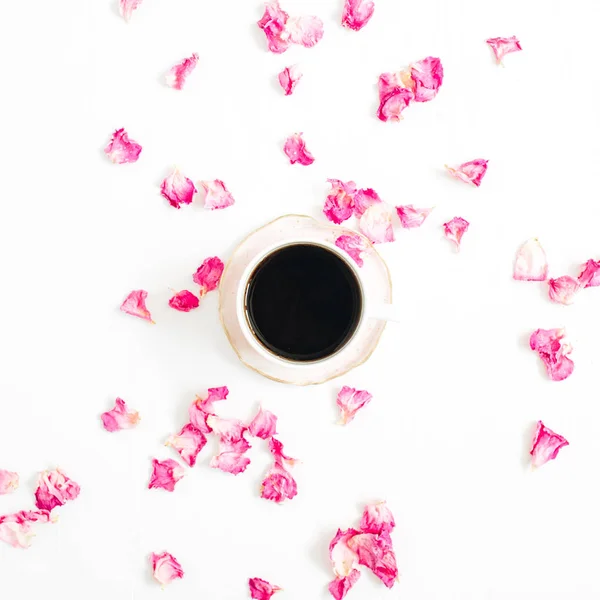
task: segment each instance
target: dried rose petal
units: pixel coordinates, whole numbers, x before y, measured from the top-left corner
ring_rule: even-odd
[[[3,495],[14,492],[19,486],[19,477],[18,473],[9,471],[8,470],[0,469],[0,495]]]
[[[366,391],[360,391],[347,386],[343,386],[337,396],[337,404],[341,411],[342,419],[342,424],[347,424],[353,420],[358,410],[362,408],[371,401],[373,395]]]
[[[175,485],[184,475],[184,470],[179,463],[172,459],[167,459],[163,461],[152,459],[153,472],[147,489],[164,489],[170,492],[174,491]]]
[[[267,410],[263,410],[261,406],[258,412],[248,427],[248,431],[253,437],[257,437],[264,440],[268,439],[276,435],[276,431],[277,417],[271,412]]]
[[[538,421],[532,447],[530,453],[532,457],[532,463],[533,467],[539,467],[556,458],[560,449],[565,446],[569,445],[569,442],[562,436],[554,432],[545,426],[541,420]]]
[[[55,507],[64,505],[67,502],[76,499],[79,495],[81,487],[58,468],[51,471],[45,471],[40,474],[38,478],[38,486],[35,492],[35,496],[36,500],[35,504],[38,509],[52,511]]]
[[[549,296],[552,301],[558,303],[565,305],[569,305],[573,303],[575,298],[575,295],[581,287],[578,281],[572,277],[568,276],[562,276],[556,279],[551,278],[548,280],[549,288]]]
[[[136,426],[140,420],[139,412],[128,408],[125,402],[120,398],[116,398],[115,407],[101,415],[101,419],[104,427],[108,432],[115,432],[124,429],[130,429]]]
[[[261,485],[261,497],[265,499],[280,503],[287,499],[293,499],[297,494],[297,486],[296,482],[288,470],[278,464],[274,464],[267,473]]]
[[[284,454],[283,449],[283,445],[280,441],[273,437],[269,441],[269,449],[271,453],[275,459],[275,463],[281,465],[286,464],[292,466],[296,464],[297,460],[288,456]]]
[[[440,59],[430,56],[411,65],[410,73],[414,83],[414,102],[427,102],[435,98],[443,81],[443,68]]]
[[[354,197],[357,191],[355,183],[352,181],[345,182],[335,179],[328,179],[328,182],[331,184],[332,188],[325,201],[323,212],[330,221],[336,224],[340,224],[352,216],[354,205]]]
[[[359,230],[373,243],[393,242],[395,238],[392,223],[392,209],[383,203],[374,204],[365,211],[359,222]]]
[[[289,37],[286,28],[286,24],[289,17],[287,13],[280,8],[278,0],[272,0],[265,4],[265,11],[258,25],[266,35],[268,48],[271,52],[278,53],[282,53],[286,51],[290,44]]]
[[[217,179],[212,181],[201,181],[200,183],[203,188],[205,193],[204,202],[204,208],[211,210],[223,209],[233,205],[235,201],[231,193],[227,189],[223,181]]]
[[[448,172],[454,177],[466,183],[469,183],[479,187],[488,167],[488,160],[482,159],[474,159],[474,160],[461,164],[459,167],[455,169],[446,165],[445,166]]]
[[[451,220],[443,224],[445,237],[456,244],[457,250],[460,250],[461,239],[466,231],[468,230],[470,223],[461,217],[455,217]]]
[[[346,252],[356,263],[360,267],[362,267],[364,263],[361,254],[368,249],[368,243],[363,236],[354,233],[350,233],[338,237],[335,241],[335,245]]]
[[[130,315],[135,316],[154,324],[150,313],[146,307],[145,302],[148,295],[148,292],[144,290],[133,290],[127,297],[121,305],[120,310]]]
[[[189,58],[186,58],[172,67],[168,72],[166,76],[166,84],[170,87],[177,90],[182,90],[188,76],[193,72],[197,65],[200,56],[194,52]]]
[[[530,338],[530,348],[538,353],[541,359],[544,363],[550,377],[553,381],[562,381],[572,374],[574,367],[574,363],[568,356],[572,350],[571,346],[564,340],[565,336],[565,330],[556,328],[550,330],[538,329],[533,332]]]
[[[378,194],[371,188],[359,189],[354,196],[354,216],[360,219],[366,210],[371,206],[382,202]]]
[[[298,163],[305,166],[311,165],[314,161],[314,158],[308,150],[302,137],[303,133],[296,133],[286,139],[284,146],[284,152],[289,159],[291,164]]]
[[[133,11],[141,4],[142,0],[119,0],[119,7],[121,16],[127,21],[129,21],[131,17]]]
[[[206,398],[197,397],[190,407],[189,412],[190,422],[205,435],[212,432],[212,428],[208,424],[206,419],[210,416],[214,416],[214,412],[213,402],[226,400],[229,393],[227,386],[215,388],[209,388]]]
[[[355,31],[358,31],[364,27],[369,21],[373,15],[375,6],[373,0],[345,0],[344,9],[342,17],[342,25]]]
[[[411,204],[407,205],[397,206],[396,211],[400,220],[401,224],[403,228],[416,228],[421,226],[434,208],[416,208]]]
[[[219,417],[215,415],[209,415],[206,420],[208,427],[219,437],[220,445],[220,450],[219,454],[211,460],[210,466],[232,474],[236,475],[244,471],[250,463],[250,459],[244,455],[251,447],[245,438],[244,435],[248,428],[238,419],[227,419]]]
[[[198,268],[193,276],[193,281],[200,286],[200,297],[204,296],[207,293],[216,289],[219,285],[224,268],[224,263],[217,257],[211,257],[204,260],[201,266]]]
[[[278,76],[278,80],[285,93],[286,97],[287,96],[291,95],[296,87],[297,83],[299,82],[303,75],[302,73],[297,65],[292,65],[294,66],[284,68],[284,70],[280,72]]]
[[[600,286],[600,261],[596,261],[590,258],[583,267],[583,269],[578,279],[582,287],[586,288],[591,287],[595,287]]]
[[[184,572],[180,564],[174,556],[167,552],[158,553],[151,553],[150,558],[154,579],[164,587],[169,584],[174,580],[183,578]]]
[[[279,587],[259,578],[250,578],[248,581],[250,593],[253,600],[270,600],[275,593],[283,589]]]
[[[383,533],[379,535],[371,533],[361,533],[350,538],[347,543],[349,548],[357,554],[359,564],[366,566],[389,588],[392,588],[398,577],[398,572],[395,554],[392,545],[391,539],[387,533]]]
[[[512,36],[508,38],[500,37],[487,39],[486,42],[491,48],[496,58],[497,64],[502,64],[502,59],[506,54],[523,50],[516,36]]]
[[[515,280],[528,281],[545,281],[548,276],[548,264],[546,254],[538,239],[532,238],[523,244],[517,253],[517,257],[515,263],[513,276]]]
[[[175,294],[168,302],[169,306],[179,311],[184,312],[189,312],[199,306],[199,299],[191,292],[187,290],[183,290]]]
[[[176,436],[171,434],[164,445],[174,448],[180,455],[182,459],[188,466],[192,467],[195,465],[198,454],[203,448],[207,442],[205,435],[196,427],[190,423],[187,423]]]
[[[360,530],[364,533],[372,533],[376,534],[389,533],[395,528],[395,521],[392,513],[385,501],[368,505],[364,509],[360,525]]]
[[[25,549],[30,547],[33,538],[35,534],[32,528],[32,523],[48,523],[51,519],[49,510],[40,510],[38,511],[20,511],[16,513],[0,516],[0,540],[10,545],[15,548],[21,548]]]
[[[123,128],[115,131],[109,143],[106,147],[104,151],[110,160],[115,164],[133,163],[137,161],[142,150],[142,146],[136,142],[129,139],[128,135]]]
[[[353,569],[347,577],[338,577],[329,584],[328,588],[330,593],[335,600],[342,600],[360,577],[360,571]]]
[[[414,80],[413,80],[409,69],[405,69],[398,72],[392,73],[384,73],[379,76],[378,83],[378,88],[380,99],[390,93],[399,88],[405,88],[414,92],[415,84]]]
[[[197,191],[192,181],[175,168],[169,176],[164,179],[161,185],[161,194],[169,203],[172,206],[179,209],[181,204],[191,204],[194,195]]]
[[[377,116],[382,121],[399,121],[403,119],[402,114],[403,110],[414,100],[414,94],[411,89],[398,87],[384,94],[380,94],[380,103]]]
[[[344,598],[347,593],[360,577],[360,573],[356,568],[358,565],[358,557],[355,551],[349,548],[348,541],[360,532],[351,528],[345,531],[338,530],[329,547],[330,558],[336,579],[329,584],[329,590],[332,596],[337,600]]]
[[[315,16],[302,16],[298,17],[293,17],[289,18],[286,24],[286,30],[291,42],[309,48],[314,46],[322,39],[324,31],[322,20]]]

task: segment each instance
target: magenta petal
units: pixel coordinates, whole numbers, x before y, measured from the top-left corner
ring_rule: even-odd
[[[310,165],[314,162],[314,158],[308,150],[302,137],[303,133],[297,133],[287,138],[287,139],[284,145],[284,151],[290,161],[291,165],[297,163],[306,166]]]
[[[359,230],[364,235],[374,244],[394,241],[394,234],[392,222],[392,209],[383,203],[376,203],[369,207],[362,216],[359,222]]]
[[[145,303],[148,293],[144,290],[133,290],[127,297],[121,305],[120,310],[130,315],[135,316],[154,324],[150,313],[146,307]]]
[[[299,82],[303,75],[297,65],[292,65],[294,66],[288,67],[281,71],[278,76],[278,80],[281,86],[284,91],[286,96],[291,95],[296,87],[297,83]]]
[[[536,351],[545,365],[549,376],[554,381],[562,381],[571,375],[574,369],[574,363],[568,356],[572,350],[571,346],[565,340],[565,333],[564,329],[553,329],[549,330],[539,329],[530,334],[530,346],[531,350]]]
[[[117,398],[115,402],[115,407],[101,415],[101,420],[106,431],[110,432],[114,432],[125,429],[130,429],[136,426],[140,420],[139,412],[129,408],[121,398]]]
[[[127,21],[129,21],[131,17],[133,11],[137,9],[140,4],[141,4],[142,0],[119,0],[119,8],[121,16]]]
[[[371,401],[373,395],[366,391],[360,391],[347,386],[343,386],[337,396],[337,404],[341,411],[342,424],[346,424],[352,421],[358,411]]]
[[[456,169],[446,166],[447,171],[454,177],[466,183],[469,183],[477,187],[479,187],[483,178],[487,171],[489,161],[484,159],[476,159],[462,164],[458,167]]]
[[[18,473],[9,471],[8,470],[0,469],[0,495],[8,494],[14,492],[18,488],[19,484],[19,477]]]
[[[217,257],[206,258],[193,276],[193,281],[200,286],[200,297],[204,296],[208,292],[216,290],[220,282],[222,274],[224,270],[224,263]]]
[[[454,217],[453,219],[443,224],[445,237],[451,241],[456,245],[457,250],[459,250],[462,238],[465,232],[468,230],[470,223],[461,217]]]
[[[355,183],[352,180],[345,183],[336,179],[328,179],[328,182],[331,184],[332,188],[326,199],[323,210],[326,217],[332,222],[336,224],[340,224],[352,216],[354,207],[354,197],[357,191]]]
[[[172,67],[168,72],[166,76],[166,84],[170,87],[177,90],[182,90],[189,75],[193,72],[197,65],[199,58],[198,54],[194,53],[188,58],[186,58]]]
[[[545,281],[548,276],[548,264],[546,254],[538,239],[534,238],[524,243],[518,251],[515,263],[513,276],[515,280],[528,281]]]
[[[370,20],[374,12],[375,6],[373,0],[345,0],[342,18],[342,25],[357,32],[364,27]]]
[[[174,448],[180,455],[182,459],[188,466],[192,467],[195,465],[198,454],[203,448],[207,442],[205,435],[196,427],[188,422],[177,435],[170,435],[165,445]]]
[[[328,588],[330,593],[335,600],[342,600],[360,577],[361,573],[356,569],[352,569],[347,577],[338,577],[329,584]]]
[[[399,121],[403,119],[402,114],[403,110],[414,100],[414,94],[411,89],[398,87],[380,96],[380,103],[378,111],[378,118],[382,121]]]
[[[170,492],[173,492],[176,484],[184,475],[184,470],[179,463],[172,459],[167,459],[163,461],[152,459],[153,472],[148,487],[150,489],[163,489]]]
[[[248,431],[253,437],[257,437],[261,439],[266,440],[276,435],[276,431],[277,417],[271,412],[267,410],[263,410],[262,406],[248,427]]]
[[[250,459],[244,455],[251,447],[244,436],[247,428],[239,419],[226,419],[218,417],[215,415],[209,415],[206,420],[207,425],[211,428],[212,432],[218,436],[220,442],[219,455],[215,457],[211,460],[210,466],[232,474],[236,475],[244,471],[250,463]]]
[[[573,303],[577,292],[579,291],[581,287],[579,281],[569,276],[563,276],[556,279],[551,278],[548,280],[549,288],[549,297],[554,302],[565,305],[569,305]]]
[[[79,495],[81,487],[58,468],[51,471],[45,471],[40,474],[38,480],[38,486],[35,492],[35,504],[38,509],[52,511],[55,507],[64,505],[67,502],[76,499]]]
[[[545,426],[542,421],[538,421],[531,451],[532,459],[532,466],[539,467],[551,460],[556,458],[560,449],[570,444],[563,436],[554,432]]]
[[[271,598],[276,592],[281,591],[282,588],[271,584],[265,580],[258,578],[250,578],[248,582],[250,594],[253,600],[270,600]]]
[[[283,450],[283,446],[276,438],[272,437],[269,440],[269,448],[274,458],[274,463],[262,482],[261,491],[261,497],[275,502],[280,503],[287,499],[293,499],[297,494],[297,484],[285,465],[293,466],[296,460],[284,454]]]
[[[286,29],[286,25],[289,17],[287,13],[280,8],[278,0],[271,0],[265,4],[265,11],[258,25],[263,31],[267,39],[268,48],[271,52],[278,53],[282,53],[286,51],[290,45],[289,36]]]
[[[359,189],[354,196],[354,216],[360,219],[368,208],[374,204],[377,204],[382,202],[378,194],[371,188]]]
[[[396,211],[400,220],[402,227],[407,229],[420,227],[434,208],[415,208],[412,204],[396,207]]]
[[[158,553],[151,553],[150,558],[154,579],[164,587],[169,584],[174,580],[183,578],[184,572],[180,564],[174,556],[167,552]]]
[[[363,236],[354,233],[350,233],[338,237],[335,241],[335,245],[346,252],[355,262],[360,267],[362,267],[364,263],[361,255],[369,248],[368,243]]]
[[[331,594],[336,600],[344,598],[347,593],[360,577],[360,573],[357,569],[358,565],[358,557],[355,551],[350,548],[348,543],[354,536],[359,534],[360,532],[354,529],[350,528],[344,531],[339,529],[329,545],[329,552],[335,579],[329,585],[329,590]]]
[[[123,128],[115,131],[109,143],[106,147],[104,151],[110,160],[115,164],[133,163],[137,161],[142,150],[142,146],[136,142],[129,139],[128,135]]]
[[[496,58],[497,64],[502,64],[502,59],[506,54],[523,50],[516,36],[512,36],[507,38],[503,37],[491,38],[485,41],[492,50]]]
[[[217,179],[212,181],[201,181],[200,183],[205,193],[204,204],[204,208],[211,210],[223,209],[233,205],[235,201],[232,195],[228,190],[223,182],[223,181]]]
[[[169,176],[164,179],[161,185],[161,194],[169,203],[172,207],[179,209],[181,204],[191,204],[194,195],[197,191],[192,181],[175,168]]]
[[[187,290],[182,291],[178,292],[168,301],[169,306],[179,311],[184,312],[189,312],[199,306],[199,299],[191,292]]]
[[[190,423],[200,430],[205,435],[212,432],[212,428],[208,425],[207,420],[209,416],[214,416],[214,409],[213,402],[226,400],[229,393],[228,387],[209,388],[206,399],[198,396],[189,409]]]
[[[585,288],[591,287],[595,287],[600,286],[600,261],[596,261],[590,258],[583,267],[583,269],[578,279],[581,286]]]
[[[364,510],[360,525],[360,530],[364,533],[372,533],[376,534],[389,533],[395,528],[395,521],[392,513],[385,501],[367,505]]]
[[[51,521],[50,513],[47,509],[37,511],[20,511],[16,513],[4,515],[0,515],[0,540],[16,548],[26,549],[31,545],[35,532],[31,525],[38,523],[47,523]]]
[[[435,98],[443,81],[443,68],[439,58],[432,57],[428,57],[413,64],[410,71],[414,84],[414,102],[427,102]]]
[[[387,532],[380,535],[370,533],[362,533],[352,537],[348,541],[348,545],[351,550],[355,551],[358,557],[359,564],[366,566],[389,588],[392,588],[398,577],[398,571],[396,563],[396,559],[391,540]]]

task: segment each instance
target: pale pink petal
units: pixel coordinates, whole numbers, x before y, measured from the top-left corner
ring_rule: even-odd
[[[581,287],[579,281],[570,276],[562,276],[556,279],[551,278],[548,280],[549,288],[549,297],[554,302],[565,305],[569,305],[573,303],[577,292],[579,291]]]
[[[549,330],[539,329],[532,333],[530,337],[530,348],[537,352],[547,369],[548,374],[553,381],[562,381],[572,374],[574,367],[574,363],[568,356],[572,350],[571,346],[566,342],[564,329],[553,329]]]
[[[265,11],[258,25],[266,35],[268,48],[271,52],[278,53],[282,53],[286,51],[290,44],[289,38],[286,28],[286,24],[289,18],[287,13],[280,8],[278,0],[271,0],[265,4]]]
[[[275,463],[267,473],[261,485],[261,497],[265,499],[280,503],[287,499],[293,499],[297,494],[297,485],[295,480],[286,468],[276,463]]]
[[[382,203],[371,205],[365,212],[359,222],[359,230],[373,243],[393,242],[395,238],[392,223],[392,208]]]
[[[591,287],[595,287],[600,286],[600,261],[596,261],[590,258],[583,267],[583,269],[578,279],[582,287],[586,288]]]
[[[359,189],[354,196],[354,216],[360,219],[366,210],[371,206],[382,202],[378,194],[371,188]]]
[[[184,469],[179,463],[171,459],[160,461],[156,459],[152,459],[153,472],[147,489],[164,489],[170,492],[174,491],[175,485],[184,475]]]
[[[193,276],[193,281],[200,286],[200,297],[204,296],[208,292],[216,290],[220,282],[222,274],[224,270],[224,263],[217,257],[206,258]]]
[[[345,577],[338,577],[329,584],[328,588],[330,593],[335,600],[342,600],[360,577],[360,571],[354,569]]]
[[[554,432],[545,426],[541,420],[538,421],[532,447],[530,453],[532,457],[532,466],[539,467],[556,458],[560,449],[570,444],[563,436]]]
[[[150,558],[154,579],[164,587],[174,581],[174,580],[183,578],[184,572],[180,564],[174,556],[167,552],[160,553],[151,553]]]
[[[286,31],[289,38],[292,43],[299,44],[307,48],[313,47],[322,39],[324,31],[323,27],[323,23],[321,19],[315,16],[302,16],[298,17],[293,17],[289,18],[286,24]]]
[[[411,89],[398,87],[393,89],[384,95],[380,95],[380,103],[377,116],[382,121],[399,121],[403,119],[402,114],[403,110],[414,100],[414,94]]]
[[[465,232],[468,230],[470,223],[461,217],[454,217],[453,219],[443,224],[445,237],[451,241],[456,245],[458,251],[460,248],[461,240]]]
[[[187,290],[182,291],[178,292],[168,301],[169,306],[179,311],[184,312],[189,312],[199,306],[199,299],[191,292]]]
[[[400,220],[401,224],[403,228],[415,228],[420,227],[432,211],[434,208],[416,208],[411,204],[409,205],[397,206],[396,211]]]
[[[284,70],[280,72],[278,76],[278,80],[285,93],[286,97],[287,96],[291,95],[296,87],[297,83],[299,82],[303,75],[298,66],[294,64],[293,66],[284,68]]]
[[[123,128],[115,131],[110,141],[104,151],[110,160],[115,164],[133,163],[137,161],[142,150],[142,146],[136,142],[129,139],[128,135]]]
[[[298,163],[305,166],[311,165],[314,162],[314,158],[308,150],[302,137],[303,133],[296,133],[286,139],[284,146],[284,151],[290,162],[292,164]]]
[[[214,415],[214,409],[213,402],[226,400],[229,393],[227,386],[215,388],[209,388],[206,398],[197,397],[190,407],[189,412],[190,422],[205,435],[213,431],[207,422],[207,418]]]
[[[151,323],[154,323],[150,313],[146,307],[145,302],[148,295],[147,291],[143,290],[133,290],[127,297],[122,304],[120,310],[130,315],[138,317]]]
[[[373,15],[375,6],[373,0],[345,0],[342,18],[342,25],[355,31],[358,31],[364,27],[369,21]]]
[[[348,547],[357,554],[359,564],[366,566],[389,588],[392,588],[398,577],[398,572],[395,554],[392,545],[391,539],[387,533],[383,533],[379,535],[371,533],[362,533],[351,537],[348,541]]]
[[[486,42],[491,48],[496,58],[497,64],[502,64],[502,59],[506,54],[523,50],[516,36],[512,36],[507,38],[501,37],[487,39]]]
[[[363,533],[371,533],[376,534],[389,533],[395,528],[395,521],[392,513],[385,501],[367,505],[364,510],[360,524],[360,528]]]
[[[335,536],[329,546],[329,552],[335,578],[329,585],[328,588],[331,594],[336,600],[340,600],[345,597],[348,592],[360,577],[360,573],[357,569],[358,565],[358,557],[355,551],[350,549],[348,545],[349,540],[360,532],[351,528],[345,531],[338,530]]]
[[[482,159],[474,159],[474,160],[464,163],[455,169],[446,165],[445,165],[448,172],[454,177],[466,183],[469,183],[477,187],[479,187],[488,167],[488,160]]]
[[[361,254],[367,250],[368,250],[368,243],[362,235],[350,233],[338,237],[335,241],[335,245],[346,252],[356,263],[360,267],[362,267],[364,263]]]
[[[50,513],[47,509],[37,511],[20,511],[16,513],[0,516],[0,540],[10,545],[15,548],[20,548],[24,549],[29,548],[35,535],[32,524],[37,523],[47,523],[51,521]]]
[[[254,600],[270,600],[274,594],[282,589],[279,587],[259,578],[250,578],[248,581],[251,598]]]
[[[352,181],[345,182],[335,179],[328,179],[328,182],[331,184],[332,188],[325,201],[323,212],[330,221],[336,224],[340,224],[352,216],[354,205],[354,197],[357,191],[355,183]]]
[[[207,442],[205,435],[196,427],[190,423],[187,423],[176,436],[171,434],[164,445],[174,448],[180,455],[182,459],[188,466],[192,467],[195,465],[198,454],[203,448]]]
[[[415,84],[414,89],[414,102],[427,102],[436,97],[443,80],[443,68],[440,59],[430,56],[411,65],[411,76]]]
[[[346,424],[352,421],[358,411],[371,401],[372,395],[366,391],[360,391],[347,386],[343,386],[337,396],[337,404],[341,411],[342,424]]]
[[[14,492],[18,488],[19,484],[19,477],[18,473],[9,471],[8,470],[0,469],[0,495],[8,494]]]
[[[548,264],[546,254],[538,239],[532,238],[523,244],[518,252],[514,267],[514,272],[513,276],[515,280],[528,281],[545,281],[548,276]]]
[[[166,84],[170,87],[177,90],[182,90],[186,81],[188,76],[193,72],[197,65],[199,58],[198,54],[194,53],[188,58],[186,58],[172,67],[168,72],[166,76]]]
[[[204,208],[211,210],[223,209],[233,205],[235,201],[231,193],[227,189],[223,181],[217,179],[212,181],[201,181],[200,183],[205,193],[204,202]]]
[[[263,410],[261,406],[258,412],[248,427],[248,431],[253,437],[257,437],[261,439],[266,440],[276,435],[276,431],[277,417],[271,412],[267,410]]]
[[[115,407],[101,415],[102,422],[105,429],[110,432],[114,432],[125,429],[130,429],[136,426],[140,420],[139,412],[129,408],[121,398],[117,398],[115,402]]]
[[[169,176],[164,179],[161,185],[161,195],[168,201],[170,205],[178,209],[180,208],[181,204],[190,204],[196,191],[197,191],[192,181],[175,168]]]
[[[131,17],[133,11],[141,4],[142,0],[119,0],[119,8],[121,16],[127,21],[129,21]]]
[[[67,502],[75,499],[79,496],[80,490],[80,486],[72,480],[63,472],[58,468],[51,471],[45,471],[40,474],[38,478],[38,486],[35,492],[35,504],[38,509],[52,511],[55,507],[64,505]]]
[[[209,415],[206,420],[207,425],[211,428],[212,432],[219,437],[220,445],[219,454],[211,460],[210,466],[232,474],[236,475],[244,471],[250,463],[250,459],[244,455],[251,447],[245,438],[244,435],[248,428],[239,419],[227,419],[219,417],[215,415]]]

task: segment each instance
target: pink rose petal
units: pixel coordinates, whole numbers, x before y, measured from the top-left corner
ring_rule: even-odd
[[[392,588],[398,577],[398,572],[395,555],[389,534],[385,533],[379,535],[371,533],[361,533],[352,537],[348,541],[348,547],[357,554],[359,564],[366,566],[389,588]]]
[[[583,288],[594,287],[600,286],[600,261],[596,261],[590,258],[583,267],[582,271],[578,278],[579,282]]]
[[[184,475],[184,469],[179,463],[172,459],[167,459],[163,461],[152,459],[153,472],[147,489],[165,489],[166,491],[173,492],[176,484]]]
[[[335,179],[328,179],[328,182],[331,184],[332,188],[325,201],[323,212],[330,221],[336,224],[340,224],[352,216],[354,205],[354,197],[357,191],[355,183],[352,181],[345,182]]]
[[[565,329],[553,329],[549,330],[539,329],[532,333],[530,337],[530,348],[537,352],[547,369],[548,374],[553,381],[562,381],[572,374],[574,367],[574,363],[568,356],[572,350],[571,346],[564,340],[565,336]]]
[[[294,64],[293,66],[284,68],[284,70],[280,72],[278,76],[278,80],[281,86],[284,91],[286,96],[291,95],[296,87],[297,83],[299,82],[303,75],[298,66]]]
[[[229,419],[221,418],[215,415],[209,415],[206,420],[206,423],[219,438],[220,444],[220,451],[218,456],[214,457],[211,461],[210,466],[232,474],[236,475],[244,471],[250,463],[250,459],[244,455],[251,447],[245,438],[244,435],[248,428],[238,419]]]
[[[38,478],[38,486],[35,492],[35,504],[38,509],[52,511],[55,507],[64,505],[67,502],[76,499],[79,495],[81,487],[58,468],[51,471],[45,471],[40,474]]]
[[[274,465],[267,473],[262,483],[261,490],[261,497],[275,502],[280,503],[287,499],[293,499],[297,494],[297,486],[296,482],[285,466],[285,464],[291,466],[295,464],[296,460],[284,454],[283,450],[283,446],[276,438],[272,437],[269,441],[269,448],[274,458]]]
[[[0,495],[8,494],[14,492],[18,488],[19,484],[19,477],[18,473],[9,471],[8,470],[0,469]]]
[[[190,204],[196,191],[197,191],[192,181],[175,168],[169,176],[164,179],[161,185],[161,195],[168,201],[170,205],[178,209],[180,208],[181,204]]]
[[[530,453],[532,457],[532,463],[533,467],[539,467],[556,458],[560,449],[570,444],[563,436],[554,432],[545,426],[541,420],[538,421],[532,447]]]
[[[224,270],[224,263],[217,257],[211,257],[204,260],[201,266],[198,268],[193,276],[193,281],[200,286],[200,297],[204,296],[208,292],[216,290],[220,282],[222,274]]]
[[[373,189],[370,188],[366,189],[359,189],[354,196],[354,216],[360,219],[366,210],[371,206],[382,202],[378,194]]]
[[[187,290],[183,290],[175,294],[168,302],[169,306],[179,311],[184,312],[189,312],[199,306],[199,299],[191,292]]]
[[[258,412],[248,427],[248,431],[253,437],[257,437],[261,439],[266,440],[276,435],[276,431],[277,417],[271,412],[267,410],[263,410],[261,406]]]
[[[106,147],[104,151],[113,164],[118,164],[133,163],[137,161],[142,150],[142,146],[136,142],[129,139],[128,135],[123,128],[115,131],[109,143]]]
[[[290,44],[289,35],[286,29],[286,25],[289,17],[287,13],[280,8],[278,0],[273,0],[265,4],[265,11],[258,25],[266,35],[268,48],[271,52],[278,53],[282,53],[286,51]]]
[[[101,419],[104,427],[108,432],[114,432],[125,429],[130,429],[136,426],[140,420],[139,412],[128,408],[126,404],[121,398],[117,398],[115,402],[115,407],[101,415]]]
[[[362,235],[350,233],[338,237],[335,241],[335,245],[346,252],[356,263],[358,267],[362,267],[364,263],[361,254],[368,250],[368,243]]]
[[[351,528],[345,531],[338,530],[335,536],[329,546],[329,552],[334,574],[336,578],[329,584],[329,590],[331,594],[336,600],[340,600],[344,598],[348,592],[360,577],[360,573],[357,569],[358,565],[358,557],[355,551],[350,549],[348,545],[349,540],[360,532]]]
[[[548,264],[546,254],[538,239],[534,238],[524,243],[518,251],[514,267],[514,272],[513,276],[515,280],[528,281],[545,281],[548,276]]]
[[[357,32],[364,27],[369,21],[373,15],[375,6],[373,0],[345,0],[342,18],[342,25]]]
[[[551,278],[548,280],[549,288],[549,296],[552,301],[558,303],[565,305],[569,305],[573,303],[577,292],[579,291],[581,287],[578,281],[572,277],[568,276],[562,276],[556,279]]]
[[[470,223],[461,217],[454,217],[453,219],[443,224],[445,237],[451,241],[456,245],[457,250],[460,250],[461,239],[466,231],[468,230]]]
[[[384,73],[379,76],[378,83],[378,89],[380,98],[389,94],[399,88],[406,88],[414,93],[415,83],[412,77],[409,69],[405,69],[398,72],[392,73]]]
[[[297,133],[287,138],[287,139],[284,145],[284,151],[290,162],[292,164],[298,163],[305,166],[311,165],[314,161],[314,158],[308,150],[302,137],[303,133]]]
[[[337,404],[341,411],[342,420],[342,424],[346,424],[352,421],[358,411],[370,402],[373,395],[366,391],[360,391],[347,386],[343,386],[337,396]]]
[[[430,56],[411,65],[410,73],[414,83],[414,102],[427,102],[435,98],[443,81],[443,68],[440,59]]]
[[[254,600],[270,600],[274,594],[282,589],[279,587],[259,578],[250,578],[248,581],[251,598]]]
[[[446,165],[445,166],[448,172],[454,177],[466,183],[470,183],[477,187],[479,187],[488,167],[488,160],[482,159],[476,159],[462,164],[457,168],[455,169]]]
[[[182,90],[186,81],[188,76],[193,72],[197,65],[200,56],[194,52],[189,58],[186,58],[172,67],[168,72],[166,76],[166,85],[177,90]]]
[[[180,455],[182,459],[188,466],[192,467],[195,465],[198,454],[203,448],[207,442],[205,435],[196,427],[190,423],[187,423],[176,436],[171,434],[164,445],[174,448]]]
[[[145,303],[148,293],[144,290],[133,290],[127,297],[121,305],[120,310],[130,315],[135,316],[154,324],[150,313],[146,307]]]
[[[345,577],[338,577],[329,584],[328,588],[330,593],[335,600],[342,600],[360,577],[360,571],[354,569]]]
[[[127,21],[129,21],[131,17],[133,11],[137,9],[140,4],[141,4],[142,0],[119,0],[119,8],[121,16]]]
[[[213,402],[226,400],[229,393],[227,386],[215,388],[209,388],[206,399],[198,396],[189,409],[189,415],[191,424],[197,428],[205,435],[212,432],[212,428],[208,424],[206,419],[210,416],[214,416],[214,409]]]
[[[309,48],[314,46],[322,39],[324,31],[323,27],[323,23],[321,19],[315,16],[302,16],[298,17],[292,17],[288,19],[286,26],[287,33],[291,42]]]
[[[217,179],[212,181],[201,181],[200,183],[205,193],[204,202],[204,208],[210,210],[223,209],[233,205],[235,201],[231,193],[227,189],[223,181]]]
[[[371,206],[365,211],[359,222],[359,230],[373,243],[393,242],[395,238],[392,223],[392,209],[383,203],[379,203]]]
[[[276,463],[282,465],[286,464],[290,466],[294,466],[298,462],[297,459],[292,458],[286,455],[283,451],[283,445],[280,441],[273,437],[269,441],[269,449],[271,453],[274,457]]]
[[[409,205],[397,206],[396,211],[400,220],[401,224],[403,228],[416,228],[421,226],[434,208],[416,208],[411,204]]]
[[[10,545],[15,548],[20,548],[24,549],[29,548],[35,535],[32,524],[37,523],[47,523],[51,520],[50,513],[47,509],[37,511],[20,511],[16,513],[0,516],[0,540]]]
[[[395,521],[392,513],[385,501],[367,505],[364,510],[360,525],[360,530],[364,533],[382,534],[384,532],[389,534],[395,527]]]
[[[160,553],[151,553],[150,558],[154,579],[164,587],[174,581],[174,580],[183,578],[184,572],[180,564],[174,556],[167,552]]]
[[[523,50],[516,36],[512,36],[507,38],[501,37],[487,39],[486,42],[491,48],[496,58],[497,64],[502,64],[502,59],[506,54]]]
[[[403,119],[402,114],[403,110],[414,100],[414,94],[412,89],[397,87],[384,94],[380,94],[380,103],[377,116],[382,121],[399,121]]]

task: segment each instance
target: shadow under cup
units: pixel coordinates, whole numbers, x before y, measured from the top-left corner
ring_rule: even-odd
[[[361,285],[349,264],[336,253],[321,245],[306,243],[285,245],[273,251],[258,264],[248,279],[245,297],[245,310],[249,326],[258,342],[276,356],[294,362],[310,362],[328,358],[343,348],[353,336],[361,320],[363,308],[363,297]]]

